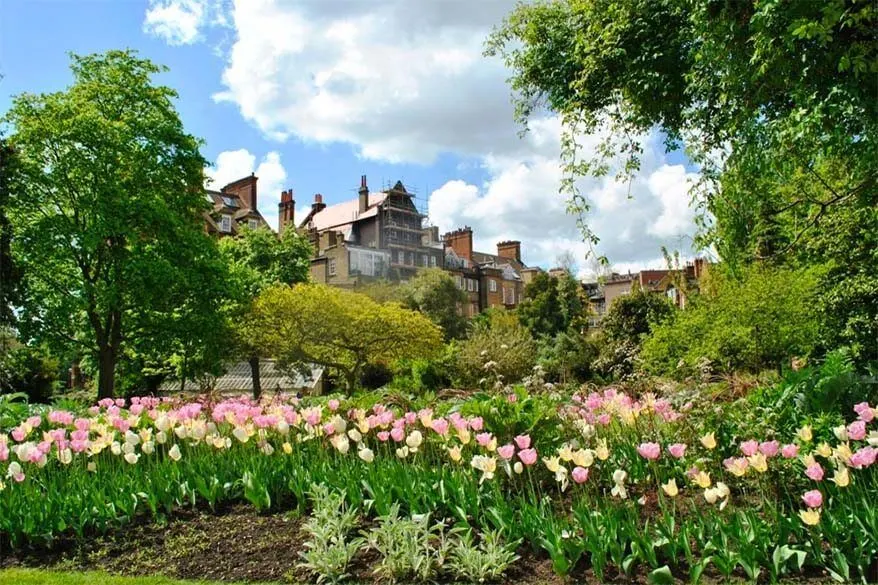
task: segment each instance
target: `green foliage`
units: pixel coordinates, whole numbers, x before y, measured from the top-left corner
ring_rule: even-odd
[[[302,529],[309,536],[303,546],[307,549],[299,554],[303,560],[299,565],[315,575],[318,583],[328,582],[333,584],[341,582],[347,575],[347,568],[363,541],[361,538],[348,539],[347,535],[355,528],[358,522],[357,510],[346,504],[344,494],[332,491],[324,485],[314,485],[311,491],[311,499],[314,507],[312,515],[303,525]]]
[[[15,131],[8,139],[18,158],[10,182],[9,218],[13,229],[12,251],[28,292],[23,299],[21,328],[26,337],[43,340],[64,351],[74,346],[95,356],[99,371],[98,392],[101,397],[114,395],[116,363],[127,345],[152,355],[157,350],[191,352],[194,347],[215,342],[218,303],[217,288],[224,280],[213,243],[203,231],[203,214],[207,204],[203,194],[204,160],[199,152],[199,141],[186,133],[172,103],[177,94],[168,87],[154,85],[151,78],[164,70],[129,51],[111,51],[104,54],[72,57],[73,84],[65,91],[42,95],[24,94],[16,97],[5,119]]]
[[[482,320],[474,321],[469,337],[461,343],[458,358],[458,373],[463,383],[473,385],[496,381],[509,383],[518,381],[528,374],[536,363],[537,347],[529,331],[521,325],[515,314],[502,311],[487,311]]]
[[[402,358],[430,357],[441,348],[441,330],[425,316],[393,304],[380,304],[361,294],[317,284],[302,284],[292,287],[281,285],[268,288],[257,297],[250,321],[256,346],[263,355],[271,355],[292,368],[318,364],[338,371],[344,377],[348,392],[353,391],[363,369],[368,363],[387,362]]]
[[[403,389],[417,393],[424,393],[450,387],[454,379],[456,370],[458,346],[454,341],[445,345],[441,354],[432,359],[426,359],[402,360],[397,363],[394,369],[394,386]]]
[[[504,543],[499,531],[490,531],[482,534],[479,544],[474,544],[471,531],[467,531],[454,543],[448,565],[452,573],[459,579],[472,583],[483,583],[496,581],[502,577],[508,569],[519,557],[515,552],[517,543]]]
[[[602,322],[601,332],[590,341],[600,348],[598,358],[593,366],[603,374],[618,378],[622,378],[631,374],[635,369],[642,342],[658,324],[670,318],[676,311],[675,306],[663,295],[650,293],[637,286],[633,286],[630,294],[621,296],[613,301]]]
[[[714,270],[710,276],[711,282],[704,283],[702,295],[694,298],[686,310],[676,312],[672,319],[655,326],[651,335],[645,340],[641,357],[647,370],[659,373],[674,373],[682,363],[684,373],[704,368],[706,359],[715,371],[730,372],[740,369],[755,372],[764,368],[777,368],[793,357],[809,355],[817,342],[818,332],[815,291],[817,276],[814,271],[752,267],[744,273],[741,280]]]
[[[439,268],[430,268],[421,270],[405,285],[402,293],[405,305],[409,308],[417,310],[428,316],[431,320],[442,328],[446,340],[458,339],[464,336],[466,332],[467,320],[462,311],[468,301],[468,295],[459,288],[451,275]]]
[[[539,363],[545,371],[547,378],[553,381],[564,382],[586,381],[592,378],[595,373],[594,364],[599,355],[600,347],[596,342],[597,337],[573,331],[559,333],[553,338],[546,339],[540,342],[539,357]]]
[[[862,364],[878,355],[878,303],[876,297],[878,210],[878,83],[878,44],[875,40],[878,10],[869,0],[703,2],[694,0],[559,0],[520,4],[489,40],[486,53],[501,56],[513,73],[510,84],[516,95],[516,115],[522,122],[541,113],[544,105],[561,115],[565,126],[561,154],[567,177],[564,184],[588,240],[598,241],[583,217],[590,207],[574,181],[581,175],[602,176],[612,171],[629,180],[639,168],[642,150],[657,126],[669,151],[683,147],[700,169],[701,180],[692,188],[702,230],[696,244],[714,247],[722,259],[736,270],[755,261],[767,261],[789,266],[826,265],[831,269],[819,282],[824,346],[850,345]],[[583,153],[581,135],[603,136],[597,147]]]
[[[374,574],[387,579],[391,582],[427,582],[435,578],[445,561],[450,543],[447,537],[444,523],[431,524],[429,513],[410,517],[400,517],[400,507],[398,503],[392,506],[390,512],[377,518],[377,526],[362,533],[367,546],[379,554],[380,559],[373,570]]]
[[[32,346],[20,346],[0,353],[0,395],[7,394],[24,394],[31,403],[47,403],[60,385],[58,378],[59,365],[57,361],[52,359],[44,349]]]
[[[4,138],[0,135],[0,327],[11,325],[14,320],[13,308],[17,303],[19,291],[20,273],[13,261],[11,250],[12,231],[7,214],[10,197],[10,178],[16,158],[14,152]]]
[[[279,237],[269,228],[260,228],[255,230],[245,229],[238,237],[221,239],[218,245],[220,253],[230,267],[230,277],[235,283],[233,290],[241,296],[241,302],[248,303],[266,287],[276,284],[292,284],[309,281],[310,272],[310,261],[312,250],[309,242],[294,230],[284,230]]]
[[[522,324],[529,328],[535,338],[546,337],[550,338],[581,324],[584,313],[585,300],[581,287],[569,274],[557,278],[541,272],[525,287],[524,299],[516,310]]]

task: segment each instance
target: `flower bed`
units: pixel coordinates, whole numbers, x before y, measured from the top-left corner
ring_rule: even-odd
[[[748,437],[745,429],[712,431],[690,409],[647,394],[637,399],[611,389],[604,392],[553,398],[518,392],[406,411],[379,404],[358,408],[355,402],[306,403],[285,395],[255,403],[245,397],[220,402],[135,398],[131,402],[104,400],[81,417],[61,410],[30,417],[0,437],[0,537],[8,547],[69,533],[82,537],[147,514],[161,520],[180,507],[246,499],[258,510],[310,507],[308,495],[317,484],[343,494],[348,506],[388,517],[398,505],[407,514],[430,514],[485,533],[498,530],[505,540],[545,551],[559,575],[588,564],[601,581],[610,572],[648,571],[656,580],[672,574],[697,580],[703,572],[773,578],[803,570],[824,570],[839,580],[874,578],[878,545],[875,408],[861,402],[848,424],[834,429],[832,441],[819,439],[805,426],[793,436]]]

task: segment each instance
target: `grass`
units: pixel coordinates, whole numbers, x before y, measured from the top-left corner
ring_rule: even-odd
[[[0,585],[93,585],[97,584],[106,585],[219,585],[219,582],[180,580],[163,577],[125,577],[112,575],[101,572],[60,572],[31,569],[8,569],[0,571]],[[225,581],[222,585],[236,585]],[[239,581],[237,585],[244,585]]]

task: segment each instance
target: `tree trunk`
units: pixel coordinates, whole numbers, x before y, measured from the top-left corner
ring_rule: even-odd
[[[260,377],[260,361],[258,356],[252,356],[248,359],[251,370],[252,386],[253,398],[257,400],[260,398],[262,393]]]
[[[98,399],[109,398],[114,398],[115,369],[116,355],[114,348],[109,345],[102,345],[99,350],[99,356]]]
[[[181,370],[180,392],[182,395],[185,391],[185,385],[187,377],[188,369],[188,356],[184,352],[183,360],[183,364]]]

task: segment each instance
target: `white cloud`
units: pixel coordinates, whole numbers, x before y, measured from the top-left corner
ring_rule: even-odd
[[[168,44],[175,45],[191,44],[199,39],[200,28],[205,24],[206,4],[205,0],[151,0],[145,16],[143,27],[146,32],[164,39]]]
[[[477,248],[493,252],[498,240],[521,239],[526,262],[550,266],[563,249],[571,249],[581,263],[587,249],[558,189],[561,179],[559,138],[561,129],[557,116],[533,121],[528,137],[521,141],[513,117],[506,71],[499,61],[482,57],[483,42],[492,29],[515,6],[516,0],[325,0],[291,3],[268,0],[237,0],[224,16],[235,33],[222,76],[223,89],[213,99],[235,105],[243,116],[268,138],[282,141],[293,137],[307,142],[352,144],[362,157],[388,163],[432,163],[441,152],[456,155],[464,169],[475,160],[488,178],[478,186],[452,178],[429,196],[430,215],[443,231],[466,224],[474,227]],[[579,185],[593,207],[588,222],[602,240],[597,250],[621,267],[656,263],[661,245],[677,248],[677,235],[694,231],[686,183],[692,176],[683,166],[668,164],[660,141],[651,135],[642,157],[642,173],[628,185],[610,179],[583,179]],[[248,151],[229,151],[218,167],[242,169],[248,174],[257,163]],[[265,207],[268,200],[276,204],[282,184],[267,190],[263,171],[258,171],[263,214],[275,223],[277,210]],[[598,137],[585,137],[581,142],[585,153],[593,152]]]
[[[209,168],[207,172],[208,176],[211,180],[209,187],[217,190],[229,183],[253,173],[258,177],[257,189],[258,191],[257,206],[266,220],[273,228],[277,229],[278,209],[281,191],[286,190],[287,173],[281,162],[279,153],[275,151],[267,153],[256,167],[257,156],[244,149],[233,151],[225,151],[219,154],[213,167]]]

